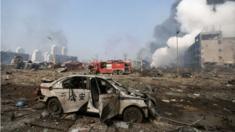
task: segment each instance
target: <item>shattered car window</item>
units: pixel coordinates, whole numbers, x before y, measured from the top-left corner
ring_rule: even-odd
[[[101,94],[114,93],[115,91],[114,87],[107,81],[102,79],[97,79],[98,84],[100,89],[100,92]]]
[[[112,79],[107,79],[108,81],[109,82],[114,85],[119,87],[119,89],[123,91],[127,91],[127,88],[123,86],[123,85],[116,81]]]
[[[87,81],[87,79],[83,77],[71,77],[73,78],[66,79],[63,83],[63,88],[67,88],[80,89],[86,89]]]

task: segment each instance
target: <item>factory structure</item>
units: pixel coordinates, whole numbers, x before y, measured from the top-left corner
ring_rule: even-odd
[[[189,67],[194,69],[198,69],[210,67],[230,67],[235,65],[235,37],[223,37],[221,32],[217,31],[219,32],[202,32],[198,35],[195,38],[195,42],[189,47],[184,56],[184,65],[185,67]]]
[[[25,53],[17,52],[6,51],[2,51],[0,52],[1,56],[1,64],[11,64],[11,63],[13,59],[14,58],[18,56],[20,56],[23,60],[24,61],[28,61],[30,59],[30,55]]]
[[[50,62],[56,64],[61,64],[68,61],[77,61],[77,57],[75,56],[71,56],[67,55],[67,48],[62,46],[63,47],[60,47],[56,45],[52,45],[50,51],[51,52],[42,52],[41,50],[37,49],[33,50],[33,51],[32,55],[25,53],[25,51],[23,48],[19,47],[17,48],[15,52],[9,51],[2,51],[0,52],[1,56],[1,64],[11,64],[12,60],[17,56],[21,57],[23,60],[24,61],[31,61],[35,63],[48,62]]]

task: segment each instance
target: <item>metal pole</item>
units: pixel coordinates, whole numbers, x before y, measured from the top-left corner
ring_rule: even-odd
[[[143,72],[143,60],[141,58],[141,72]]]
[[[177,78],[179,75],[179,55],[178,42],[178,35],[179,31],[178,30],[176,36],[177,50]]]

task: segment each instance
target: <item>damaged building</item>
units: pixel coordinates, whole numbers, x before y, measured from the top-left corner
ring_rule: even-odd
[[[234,66],[235,64],[235,37],[224,37],[222,36],[222,32],[203,32],[196,36],[195,38],[195,42],[188,49],[185,54],[184,64],[186,67],[190,67],[194,69],[207,68],[205,67],[216,66],[223,66],[227,67]]]
[[[20,53],[19,51],[19,53],[7,51],[2,51],[0,52],[1,54],[1,64],[11,64],[11,60],[12,61],[14,57],[19,56],[24,60],[22,61],[28,61],[30,56],[29,55],[29,54],[24,53]]]

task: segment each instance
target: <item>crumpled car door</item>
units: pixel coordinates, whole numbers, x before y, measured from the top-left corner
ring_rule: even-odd
[[[101,94],[99,97],[99,112],[100,118],[102,122],[106,121],[106,120],[111,118],[117,115],[118,115],[119,111],[120,103],[119,99],[119,95],[116,93],[112,93],[108,94]]]

